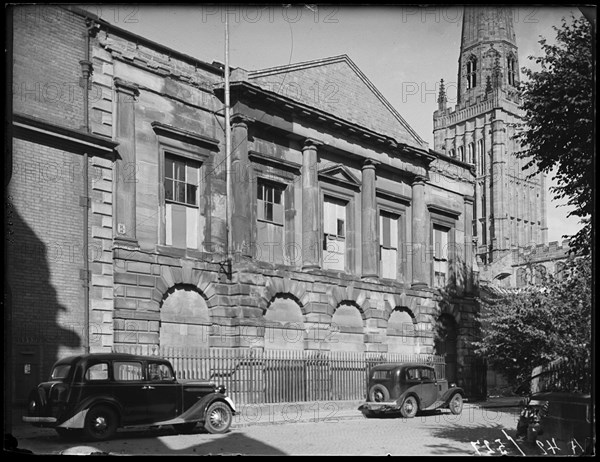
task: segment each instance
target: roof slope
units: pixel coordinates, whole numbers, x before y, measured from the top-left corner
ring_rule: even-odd
[[[426,144],[352,61],[347,55],[333,57],[248,72],[249,81],[260,87],[312,107],[394,139],[398,142],[420,148],[428,148]]]

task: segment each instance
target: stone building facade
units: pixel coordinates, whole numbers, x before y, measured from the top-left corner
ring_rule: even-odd
[[[141,345],[146,353],[158,346],[177,346],[414,353],[446,353],[448,377],[475,393],[474,360],[469,343],[477,307],[473,241],[474,170],[468,162],[432,151],[346,55],[257,71],[231,70],[231,170],[227,171],[224,120],[224,65],[206,63],[115,27],[74,8],[54,7],[35,24],[30,24],[37,7],[15,8],[13,19],[13,173],[8,187],[14,213],[20,217],[8,252],[11,265],[8,279],[12,296],[12,338],[16,339],[35,318],[62,335],[54,343],[33,337],[25,342],[30,350],[39,349],[39,376],[60,355],[83,350],[106,351],[126,345]],[[80,162],[89,161],[88,186],[78,170],[72,183],[44,185],[29,176],[17,180],[16,166],[31,162],[44,173],[44,162]],[[50,258],[54,237],[71,231],[69,241],[89,250],[88,255],[70,262]],[[72,84],[72,99],[51,101],[44,95],[38,99],[32,90],[54,78]],[[26,234],[42,248],[40,264],[33,267],[21,259]],[[436,341],[434,331],[439,324],[454,333],[448,341]],[[232,218],[228,243],[227,202],[228,180]],[[53,48],[51,37],[60,37],[61,48]],[[26,351],[15,344],[13,359]],[[89,320],[84,314],[86,296],[89,304]],[[50,199],[46,207],[34,205]]]
[[[447,96],[442,83],[438,100],[439,108],[434,114],[434,148],[453,157],[457,157],[475,166],[474,235],[477,241],[478,268],[482,280],[497,281],[515,275],[506,259],[514,249],[547,244],[546,179],[542,173],[528,179],[535,167],[523,170],[526,161],[515,156],[522,148],[514,137],[523,118],[517,88],[520,80],[518,51],[513,22],[512,9],[503,7],[465,7],[463,17],[461,47],[459,52],[457,86],[457,105],[453,108],[447,108]]]

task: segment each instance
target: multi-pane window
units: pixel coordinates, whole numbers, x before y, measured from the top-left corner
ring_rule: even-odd
[[[449,232],[448,228],[436,225],[433,226],[433,243],[434,247],[433,251],[434,267],[434,287],[445,287],[448,279],[448,236]]]
[[[467,65],[467,80],[468,90],[477,86],[477,59],[473,57],[468,60]]]
[[[347,202],[331,197],[325,197],[323,211],[323,268],[328,269],[334,269],[343,271],[345,267],[346,241],[346,222],[347,224],[346,212]]]
[[[284,264],[284,250],[285,246],[284,221],[284,206],[285,186],[279,183],[259,179],[257,183],[257,211],[256,216],[257,220],[256,225],[257,229],[255,257],[262,261],[278,264]]]
[[[398,215],[382,211],[380,214],[380,241],[381,277],[385,278],[396,279],[397,275],[398,234],[398,225],[399,219]]]
[[[198,189],[198,167],[187,160],[175,158],[170,156],[166,156],[165,161],[165,173],[164,177],[165,193],[165,200],[171,201],[193,206],[196,206],[198,201],[197,195]]]
[[[165,244],[180,248],[198,249],[201,242],[200,235],[199,198],[200,164],[190,159],[165,154],[164,173],[165,215]]]
[[[281,225],[283,225],[284,220],[283,205],[283,187],[275,184],[259,181],[257,184],[257,219],[266,221]]]
[[[516,86],[516,61],[514,57],[510,55],[507,59],[507,70],[508,84],[512,86]]]

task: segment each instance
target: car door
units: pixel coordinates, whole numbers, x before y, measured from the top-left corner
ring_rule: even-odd
[[[182,412],[181,405],[181,386],[176,380],[171,367],[163,362],[148,361],[147,368],[148,378],[146,392],[148,422],[157,422],[171,419],[178,416]]]
[[[419,370],[421,381],[420,389],[421,409],[429,408],[438,398],[438,391],[436,378],[435,373],[432,369],[423,367]]]
[[[144,377],[143,362],[134,360],[125,360],[123,361],[113,361],[113,375],[112,394],[118,401],[122,408],[122,424],[127,425],[144,423],[147,419],[147,402],[146,383]]]

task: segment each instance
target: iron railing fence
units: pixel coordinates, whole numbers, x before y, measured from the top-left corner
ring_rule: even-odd
[[[424,354],[370,353],[359,352],[266,350],[248,348],[221,348],[161,347],[148,351],[148,347],[140,345],[124,345],[113,348],[115,352],[138,354],[153,354],[169,360],[173,364],[178,380],[209,380],[227,387],[228,393],[237,404],[249,404],[342,400],[362,400],[366,398],[368,371],[373,365],[389,362],[419,362],[434,366],[438,379],[445,379],[445,361],[443,356]]]

